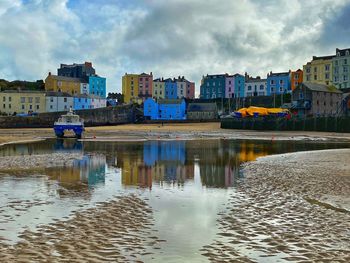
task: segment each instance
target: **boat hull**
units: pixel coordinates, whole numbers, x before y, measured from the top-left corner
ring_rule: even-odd
[[[59,138],[63,138],[64,136],[64,132],[67,131],[71,130],[75,133],[75,137],[77,138],[81,138],[84,130],[84,126],[82,125],[78,125],[60,124],[56,124],[54,125],[54,129],[55,135]]]

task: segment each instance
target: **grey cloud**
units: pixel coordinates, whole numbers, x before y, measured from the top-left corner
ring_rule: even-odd
[[[48,70],[55,71],[59,63],[68,63],[89,60],[93,62],[99,74],[107,77],[109,92],[116,89],[121,90],[121,76],[126,72],[152,72],[157,76],[172,76],[183,75],[197,82],[197,89],[202,75],[208,73],[237,72],[264,75],[271,70],[279,71],[299,68],[314,55],[321,55],[333,50],[336,45],[342,46],[349,43],[349,26],[350,9],[348,0],[308,0],[285,1],[270,0],[266,1],[250,0],[239,1],[201,0],[148,0],[139,5],[136,0],[126,4],[110,0],[92,1],[73,1],[67,6],[65,1],[56,0],[44,1],[37,0],[25,6],[11,5],[12,1],[0,2],[0,19],[7,22],[0,24],[0,69],[0,77],[37,79],[45,76]]]

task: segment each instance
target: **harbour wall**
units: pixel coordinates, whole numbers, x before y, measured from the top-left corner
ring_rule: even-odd
[[[265,118],[261,117],[255,118],[247,118],[241,119],[231,118],[221,119],[221,128],[228,129],[242,129],[249,130],[292,131],[310,131],[331,132],[335,132],[350,133],[350,117],[345,116],[341,117],[325,117],[303,118],[294,118],[290,119],[278,118]]]
[[[75,111],[84,121],[86,127],[92,126],[109,125],[113,125],[130,123],[134,122],[135,117],[134,114],[135,111],[133,106],[128,105],[126,106],[120,106],[104,108],[83,110],[79,110]],[[36,116],[23,117],[17,116],[8,116],[0,117],[0,128],[52,128],[54,123],[62,114],[66,114],[66,112],[53,112],[51,113],[41,113]]]

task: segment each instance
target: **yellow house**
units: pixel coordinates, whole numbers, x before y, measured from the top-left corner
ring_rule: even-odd
[[[139,75],[137,74],[129,74],[125,73],[125,74],[122,78],[122,93],[124,96],[124,101],[125,103],[129,103],[132,101],[133,101],[138,98],[139,90]]]
[[[165,82],[160,79],[157,79],[153,81],[152,97],[158,99],[164,99],[165,97]]]
[[[321,57],[313,56],[313,59],[305,65],[303,67],[304,76],[303,79],[304,82],[308,82],[320,84],[330,85],[332,82],[333,77],[332,62],[332,58],[335,56],[323,56]]]
[[[45,90],[48,91],[62,92],[66,92],[73,96],[76,95],[81,94],[81,79],[62,76],[52,75],[50,72],[48,76],[45,80]]]
[[[15,113],[19,114],[20,113],[27,113],[31,112],[40,113],[45,112],[46,109],[45,94],[44,92],[36,91],[26,91],[11,90],[7,91],[0,92],[0,112],[12,115]]]

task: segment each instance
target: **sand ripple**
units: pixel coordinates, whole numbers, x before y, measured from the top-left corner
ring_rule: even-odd
[[[145,202],[134,195],[119,198],[119,199],[104,203],[99,203],[96,207],[77,213],[70,219],[66,221],[58,221],[52,224],[39,227],[38,231],[34,232],[26,230],[21,235],[21,241],[12,246],[0,240],[0,256],[3,262],[115,262],[138,261],[142,255],[152,254],[149,250],[161,242],[154,234],[151,228],[153,224],[152,210]]]
[[[247,164],[244,169],[245,179],[239,183],[237,189],[238,193],[232,196],[227,213],[223,214],[218,222],[220,231],[215,241],[211,244],[202,248],[201,252],[213,262],[259,262],[263,260],[273,262],[350,262],[350,212],[347,208],[347,201],[350,196],[350,150],[333,150],[327,151],[296,153],[262,158],[255,162]]]

